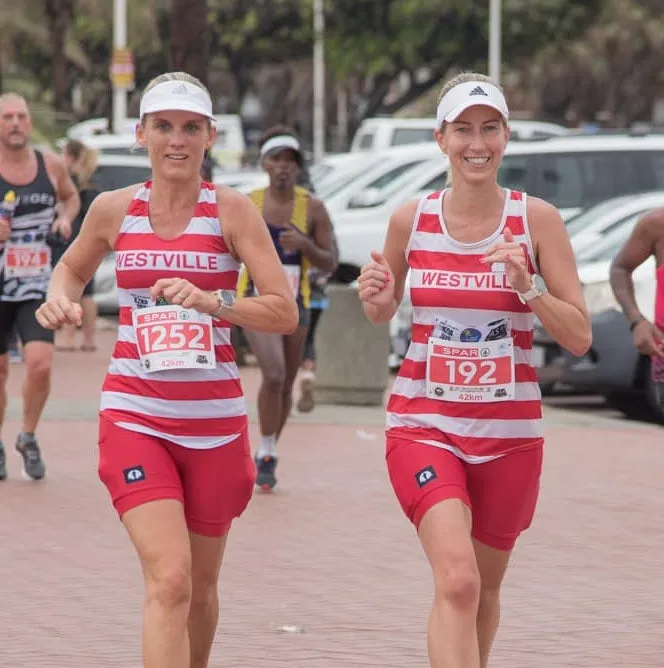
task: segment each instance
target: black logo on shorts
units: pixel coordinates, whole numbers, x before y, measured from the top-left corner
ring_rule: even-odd
[[[146,478],[144,470],[142,466],[134,466],[123,470],[123,472],[126,484],[129,484],[137,482],[144,481]]]
[[[429,466],[415,474],[415,476],[418,486],[421,488],[433,480],[437,479],[437,476],[433,467],[434,466]]]

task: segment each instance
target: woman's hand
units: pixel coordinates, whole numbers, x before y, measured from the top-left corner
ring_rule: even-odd
[[[384,256],[376,251],[372,251],[371,256],[373,261],[362,267],[358,281],[358,289],[359,297],[363,302],[377,306],[385,306],[393,303],[395,296],[395,280],[391,269]]]
[[[186,309],[193,309],[202,313],[211,314],[217,310],[218,306],[218,301],[216,296],[197,287],[185,279],[177,278],[165,278],[157,281],[151,289],[151,297],[156,300],[160,297],[164,297],[169,304],[179,305]]]
[[[494,244],[486,253],[481,262],[492,265],[500,263],[504,264],[507,281],[510,286],[517,292],[523,294],[532,288],[532,279],[529,272],[525,253],[523,247],[515,241],[512,233],[509,229],[505,228],[503,235],[503,241]]]
[[[65,296],[47,298],[49,299],[39,307],[36,313],[36,318],[40,325],[49,330],[56,330],[63,326],[68,324],[80,327],[82,323],[82,310],[80,304],[73,302]]]

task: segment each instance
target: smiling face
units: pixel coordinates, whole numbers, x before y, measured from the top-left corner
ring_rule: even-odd
[[[210,124],[207,118],[199,114],[185,111],[162,111],[146,115],[143,122],[137,126],[136,134],[138,143],[147,148],[154,175],[169,179],[185,180],[199,177],[205,151],[210,149],[214,143],[217,131]]]
[[[509,137],[509,131],[500,112],[488,106],[477,105],[468,108],[454,121],[445,123],[442,129],[436,132],[436,139],[441,149],[449,158],[454,183],[461,181],[474,184],[497,180],[497,174]]]

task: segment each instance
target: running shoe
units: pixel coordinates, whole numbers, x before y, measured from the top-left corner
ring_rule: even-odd
[[[45,466],[43,462],[38,444],[34,437],[23,440],[19,437],[15,446],[17,451],[23,459],[23,469],[25,476],[35,480],[41,480],[45,475]]]
[[[300,413],[308,413],[314,410],[315,404],[315,377],[313,372],[303,372],[300,383],[300,397],[297,404],[297,408]]]
[[[257,471],[256,485],[264,491],[269,491],[273,489],[277,482],[275,475],[275,472],[277,464],[277,457],[268,455],[254,458]]]

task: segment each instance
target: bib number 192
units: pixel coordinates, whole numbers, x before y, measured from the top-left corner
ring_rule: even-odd
[[[507,401],[514,398],[515,386],[513,340],[509,338],[488,342],[452,342],[431,337],[428,344],[427,367],[427,396],[440,400],[464,402],[486,402]]]
[[[452,360],[445,360],[445,364],[447,368],[449,383],[454,384],[459,383],[477,385],[494,384],[497,382],[496,377],[497,365],[495,361],[491,360],[485,360],[480,362],[468,361],[456,362]]]

